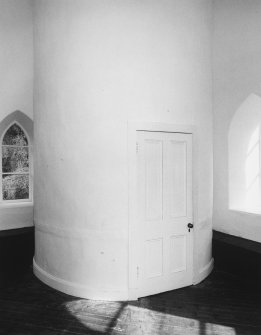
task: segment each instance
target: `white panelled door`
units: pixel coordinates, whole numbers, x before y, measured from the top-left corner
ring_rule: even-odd
[[[192,134],[145,131],[137,131],[137,185],[138,195],[137,212],[139,224],[139,237],[137,241],[140,252],[138,277],[139,296],[146,296],[190,285],[192,284],[193,260],[193,228],[188,229],[188,224],[192,222]]]

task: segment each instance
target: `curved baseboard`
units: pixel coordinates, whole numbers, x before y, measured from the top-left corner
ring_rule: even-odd
[[[52,275],[43,270],[36,262],[33,258],[33,271],[37,278],[47,285],[57,290],[70,295],[83,298],[96,300],[117,301],[125,301],[130,299],[128,290],[119,290],[111,289],[113,290],[105,289],[95,289],[79,284],[67,281]],[[194,285],[199,283],[207,277],[212,271],[214,267],[214,259],[212,258],[210,262],[201,270],[195,279],[193,283]]]
[[[57,290],[70,295],[83,298],[96,300],[117,301],[124,301],[128,300],[128,290],[119,290],[111,289],[113,290],[105,289],[93,289],[84,285],[79,284],[67,281],[60,278],[54,276],[48,273],[44,270],[36,263],[35,259],[33,259],[33,271],[37,278],[47,285]]]
[[[196,277],[193,283],[195,285],[199,283],[207,277],[212,271],[214,267],[214,259],[212,258],[210,262],[204,267],[202,268]]]

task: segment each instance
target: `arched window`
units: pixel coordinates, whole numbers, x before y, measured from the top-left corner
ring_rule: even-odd
[[[229,208],[232,209],[252,213],[261,214],[261,97],[254,94],[251,94],[240,106],[234,115],[230,125],[228,140],[229,168]]]
[[[15,122],[6,130],[2,139],[2,201],[27,201],[31,199],[31,182],[30,171],[31,167],[30,158],[30,145],[28,137],[25,132],[19,124]]]

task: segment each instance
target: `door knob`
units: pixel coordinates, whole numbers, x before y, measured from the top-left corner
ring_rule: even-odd
[[[193,228],[193,224],[192,223],[188,223],[187,227],[188,227],[189,232],[191,231],[189,230]]]

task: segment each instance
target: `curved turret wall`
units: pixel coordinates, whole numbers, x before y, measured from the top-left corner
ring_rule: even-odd
[[[211,102],[211,53],[210,49],[211,5],[208,0],[161,1],[111,0],[102,1],[90,0],[37,0],[34,7],[35,23],[35,131],[35,207],[34,214],[36,241],[34,264],[35,273],[48,284],[70,294],[97,299],[128,299],[128,170],[127,123],[131,121],[156,122],[171,124],[193,125],[197,131],[198,162],[194,196],[195,206],[194,282],[200,281],[208,272],[211,266],[212,208],[212,125]]]

